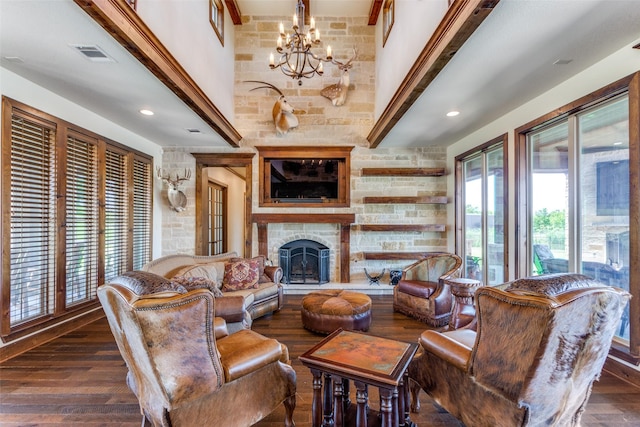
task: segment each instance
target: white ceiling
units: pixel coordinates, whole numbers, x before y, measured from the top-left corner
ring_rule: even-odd
[[[381,143],[378,147],[422,146],[437,143],[450,144],[579,72],[615,51],[640,40],[640,0],[501,0],[494,10]],[[178,141],[186,146],[229,147],[199,117],[154,77],[71,0],[0,0],[0,63],[3,67],[80,105],[162,146],[176,146]],[[313,15],[367,16],[372,0],[312,0]],[[284,16],[291,14],[293,0],[237,0],[242,14]],[[93,63],[72,49],[69,44],[97,45],[115,59],[115,63]],[[453,120],[444,120],[441,114],[443,104],[462,113]],[[137,110],[152,105],[156,115],[152,118],[141,116]],[[572,60],[566,65],[552,65],[556,60]],[[201,134],[189,134],[188,128],[201,129]]]

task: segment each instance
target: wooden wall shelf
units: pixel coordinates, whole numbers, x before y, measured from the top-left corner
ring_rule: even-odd
[[[447,204],[448,200],[446,196],[400,196],[396,197],[390,196],[370,196],[366,197],[363,197],[363,204],[389,204],[393,203],[398,204]]]
[[[432,252],[363,252],[364,258],[366,260],[418,260],[423,258]]]
[[[437,224],[361,224],[352,226],[352,230],[356,231],[393,232],[443,232],[447,229],[445,225]]]
[[[436,177],[445,175],[445,168],[363,168],[361,176],[395,176]]]

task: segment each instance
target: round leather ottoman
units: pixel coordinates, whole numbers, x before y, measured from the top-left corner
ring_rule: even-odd
[[[371,323],[371,300],[368,295],[358,292],[339,290],[313,291],[303,297],[301,315],[303,326],[307,329],[318,333],[329,334],[339,328],[346,330],[367,331]]]

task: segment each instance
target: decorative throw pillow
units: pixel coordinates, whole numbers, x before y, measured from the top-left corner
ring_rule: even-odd
[[[264,269],[265,271],[266,258],[264,255],[259,255],[250,259],[250,260],[257,261],[259,266],[259,277],[258,284],[267,283],[273,281],[265,274]],[[230,259],[230,262],[245,261],[249,261],[249,259],[237,257]]]
[[[185,266],[176,272],[173,277],[193,277],[204,278],[215,282],[219,290],[221,288],[222,280],[224,273],[224,262],[214,262],[212,263],[200,264]]]
[[[171,279],[171,283],[176,287],[181,286],[187,291],[191,291],[197,289],[207,289],[211,291],[215,297],[222,297],[223,295],[218,286],[216,282],[207,278],[203,277],[198,277],[176,276]]]
[[[257,261],[253,260],[243,260],[239,261],[226,263],[222,290],[225,291],[230,291],[248,289],[254,289],[258,287],[259,273],[259,265]]]

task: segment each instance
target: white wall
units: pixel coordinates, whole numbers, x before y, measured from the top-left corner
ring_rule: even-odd
[[[375,71],[376,75],[375,92],[375,120],[379,118],[409,70],[444,16],[448,8],[446,0],[395,0],[395,15],[394,24],[383,49],[383,12],[381,8],[376,27],[376,38]]]
[[[508,172],[509,194],[508,198],[509,220],[509,266],[515,266],[515,247],[516,243],[515,232],[515,160],[514,156],[515,144],[514,129],[519,127],[558,108],[568,104],[622,78],[640,70],[640,51],[631,47],[639,43],[639,39],[609,56],[591,67],[534,99],[471,134],[447,148],[447,165],[454,166],[456,156],[493,139],[504,133],[508,133]],[[455,190],[455,175],[451,173],[448,177],[448,196],[453,199]],[[454,223],[455,213],[455,206],[450,205],[448,211],[449,223]],[[448,233],[448,247],[455,248],[455,233]],[[511,268],[509,280],[514,280],[515,268]]]
[[[224,116],[233,124],[234,110],[233,98],[234,82],[234,26],[225,5],[224,30],[224,46],[222,46],[209,20],[209,0],[172,1],[144,0],[137,0],[136,11],[152,31]]]

